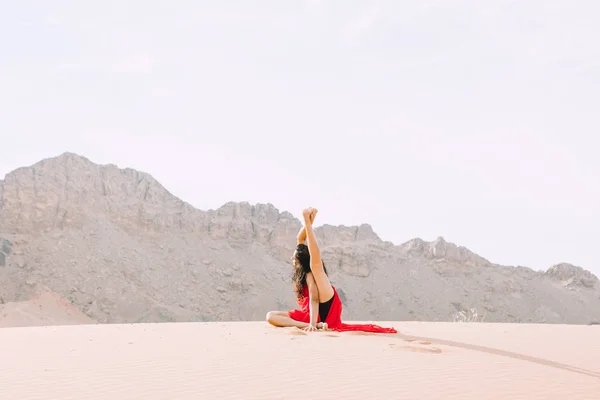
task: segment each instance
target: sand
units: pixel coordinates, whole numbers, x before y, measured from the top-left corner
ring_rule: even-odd
[[[401,333],[394,335],[320,332],[308,334],[294,329],[274,328],[262,322],[233,322],[229,323],[174,323],[118,325],[86,325],[0,328],[0,399],[308,399],[312,398],[331,399],[529,399],[598,399],[600,391],[600,326],[587,326],[463,323],[379,322],[385,326],[395,326]]]
[[[57,294],[45,288],[40,288],[34,296],[26,301],[16,302],[9,302],[4,304],[0,304],[0,328],[9,327],[20,327],[85,324],[92,324],[96,322],[82,312],[75,306]]]

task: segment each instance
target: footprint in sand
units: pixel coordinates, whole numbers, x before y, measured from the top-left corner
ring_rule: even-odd
[[[335,337],[335,338],[339,337],[339,335],[334,333],[325,333],[317,332],[315,334],[320,335],[318,336]],[[308,333],[303,331],[290,331],[289,334],[294,335],[308,335]]]
[[[293,329],[289,329],[286,333],[290,335],[297,335],[301,336],[308,335],[309,333],[305,331],[300,329],[295,328]],[[339,335],[335,333],[315,332],[314,333],[316,334],[329,337],[339,337]]]
[[[288,334],[293,335],[307,335],[308,333],[302,330],[299,330],[296,329],[288,331]]]
[[[347,331],[349,332],[344,332],[345,335],[349,335],[364,336],[371,336],[376,335],[375,333],[363,331]]]
[[[433,344],[431,342],[426,340],[409,339],[405,339],[403,340],[410,343],[417,342],[419,344],[425,345],[429,345]]]
[[[422,353],[429,353],[438,354],[443,353],[441,349],[437,347],[428,347],[406,346],[397,346],[396,344],[392,343],[388,345],[390,346],[388,347],[406,351]],[[430,345],[432,343],[427,341],[422,341],[425,342],[420,344]],[[407,340],[405,341],[412,342],[416,340],[414,340]],[[420,342],[419,340],[418,343]]]
[[[399,349],[413,352],[424,353],[431,353],[438,354],[442,353],[442,349],[434,347],[428,348],[423,348],[411,346],[401,346],[403,347],[399,347]]]

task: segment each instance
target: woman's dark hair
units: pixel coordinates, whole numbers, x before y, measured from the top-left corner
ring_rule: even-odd
[[[300,265],[293,270],[292,280],[295,285],[295,290],[297,298],[303,298],[303,290],[306,285],[306,277],[307,273],[311,272],[310,265],[310,254],[307,245],[303,244],[298,244],[296,248],[296,257]],[[328,274],[326,269],[323,261],[323,267],[326,274]]]

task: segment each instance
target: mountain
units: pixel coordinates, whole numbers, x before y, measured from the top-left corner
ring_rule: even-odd
[[[295,237],[302,224],[288,212],[281,212],[271,204],[228,203],[216,210],[201,211],[175,197],[150,175],[129,168],[121,169],[114,165],[98,165],[79,155],[66,153],[8,173],[0,185],[0,303],[30,301],[40,284],[99,323],[180,321],[261,320],[268,310],[295,308],[289,259],[295,244]],[[419,320],[450,321],[472,317],[474,311],[488,322],[535,322],[585,324],[600,320],[600,285],[597,277],[581,268],[568,264],[557,264],[543,273],[527,268],[496,265],[466,249],[440,238],[432,242],[415,239],[399,245],[381,240],[368,224],[357,226],[319,226],[316,231],[330,275],[344,302],[344,318],[358,320]]]

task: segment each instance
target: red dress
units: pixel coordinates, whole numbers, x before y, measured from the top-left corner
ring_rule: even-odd
[[[334,296],[329,312],[325,321],[321,321],[320,314],[318,317],[318,321],[327,323],[329,329],[342,332],[347,331],[360,331],[378,333],[397,333],[396,329],[392,328],[386,328],[372,324],[346,324],[341,321],[342,307],[342,303],[336,290],[333,286]],[[300,309],[292,310],[288,311],[289,316],[294,320],[303,322],[310,323],[310,300],[307,286],[305,286],[303,290],[303,296],[297,300]]]

